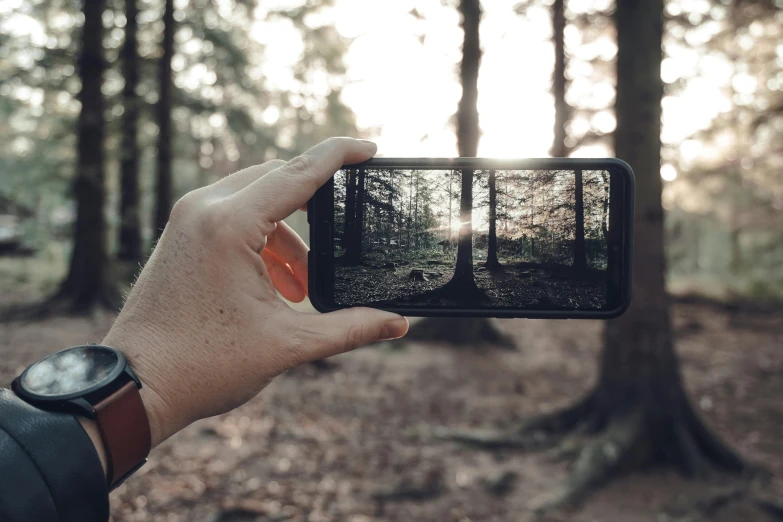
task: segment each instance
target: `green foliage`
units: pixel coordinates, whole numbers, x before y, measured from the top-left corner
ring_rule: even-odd
[[[330,26],[311,26],[311,16],[329,3],[312,1],[294,11],[269,13],[268,21],[291,19],[303,43],[303,55],[295,73],[296,87],[278,85],[265,77],[266,48],[253,35],[258,1],[243,0],[230,9],[217,0],[190,0],[187,5],[177,4],[174,73],[174,183],[176,196],[239,169],[275,157],[289,158],[331,135],[357,135],[353,114],[340,100],[340,87],[345,70],[341,59],[348,43]],[[3,173],[0,196],[33,210],[36,242],[45,242],[53,230],[67,226],[73,214],[70,190],[75,160],[75,122],[80,107],[75,99],[80,87],[75,71],[81,21],[79,0],[39,0],[21,5],[2,16],[17,17],[33,30],[28,33],[0,33],[0,122],[0,167]],[[137,90],[142,102],[139,126],[141,154],[142,221],[149,241],[156,137],[155,112],[163,1],[140,0],[139,25],[140,82]],[[118,54],[124,37],[124,1],[110,0],[104,18],[107,67],[103,90],[107,99],[108,219],[113,228],[117,221],[120,116],[123,112],[121,94],[123,82]],[[280,116],[268,124],[263,113],[275,108]]]

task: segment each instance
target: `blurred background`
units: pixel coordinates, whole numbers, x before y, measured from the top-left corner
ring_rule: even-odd
[[[288,159],[329,136],[344,135],[375,139],[383,156],[626,157],[616,151],[618,48],[636,49],[635,39],[618,40],[616,7],[641,2],[594,0],[141,0],[0,0],[0,308],[7,311],[0,341],[0,384],[6,385],[25,365],[55,348],[100,340],[166,221],[172,204],[182,195],[240,169],[273,158]],[[595,382],[603,336],[600,323],[564,324],[516,320],[496,322],[463,350],[445,345],[437,334],[404,345],[384,346],[290,373],[258,399],[232,414],[202,422],[165,444],[144,472],[115,493],[114,520],[521,520],[566,478],[569,463],[546,452],[469,451],[452,443],[431,443],[437,425],[507,428],[515,420],[566,405]],[[780,471],[783,377],[783,21],[782,0],[667,0],[663,6],[662,56],[652,61],[641,51],[638,67],[660,69],[661,104],[638,93],[641,103],[661,108],[660,164],[632,165],[641,177],[654,172],[656,182],[642,183],[642,196],[662,205],[667,289],[673,298],[672,327],[691,400],[709,425],[745,457]],[[668,470],[606,487],[566,520],[729,520],[781,516],[783,509],[735,484],[697,485]],[[289,219],[300,234],[308,234],[302,212]],[[496,350],[492,345],[515,346],[516,351]]]

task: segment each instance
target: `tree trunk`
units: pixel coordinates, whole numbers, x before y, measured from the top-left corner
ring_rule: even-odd
[[[356,182],[356,173],[352,170],[346,170],[346,194],[344,220],[342,243],[347,255],[352,243],[354,236],[353,232],[355,220],[355,204]]]
[[[394,177],[393,172],[391,169],[389,172],[389,198],[388,202],[389,206],[389,210],[388,212],[389,218],[387,238],[387,245],[391,245],[392,240],[394,232]]]
[[[489,170],[489,223],[488,246],[486,266],[488,270],[497,270],[501,268],[500,264],[497,257],[496,215],[497,201],[496,178],[496,170]]]
[[[410,175],[409,190],[409,204],[407,226],[407,248],[412,249],[413,247],[411,234],[411,230],[413,223],[413,193],[414,189],[413,178],[413,172],[412,170]]]
[[[575,222],[576,220],[573,267],[575,272],[585,272],[587,265],[585,239],[584,216],[583,181],[583,174],[582,170],[575,170]]]
[[[102,87],[105,65],[103,53],[103,32],[102,17],[105,7],[105,0],[84,0],[82,7],[84,20],[78,66],[82,86],[78,98],[81,104],[77,125],[77,160],[76,175],[73,185],[73,194],[76,201],[76,220],[73,230],[73,246],[68,273],[58,292],[47,306],[57,303],[62,304],[67,311],[79,313],[87,312],[97,305],[115,306],[114,292],[108,279],[108,260],[104,208],[105,196],[104,147],[105,135],[104,102]]]
[[[138,171],[139,167],[138,124],[141,101],[136,91],[139,79],[139,61],[137,45],[138,13],[137,0],[126,0],[125,7],[126,24],[125,29],[125,40],[120,55],[125,83],[123,90],[123,100],[124,110],[122,122],[121,165],[120,235],[119,240],[118,259],[136,264],[142,261],[142,254]]]
[[[474,278],[473,269],[472,234],[472,195],[473,173],[472,169],[463,169],[461,175],[460,221],[458,240],[457,257],[454,276],[448,284],[458,286],[469,289],[476,286]]]
[[[479,29],[481,12],[479,0],[461,0],[459,6],[462,17],[462,24],[464,36],[460,72],[462,95],[458,105],[457,118],[457,144],[459,157],[476,157],[480,135],[477,106],[478,93],[477,84],[481,53],[479,38]],[[467,295],[471,293],[475,294],[478,289],[475,283],[473,271],[472,238],[472,195],[473,171],[465,168],[461,173],[460,221],[456,267],[453,279],[446,285],[458,290],[463,289]]]
[[[417,250],[420,248],[419,213],[419,172],[415,170],[415,191],[414,220],[414,237]]]
[[[365,171],[361,169],[357,173],[356,190],[356,195],[354,213],[354,220],[350,245],[350,250],[346,252],[348,263],[355,265],[361,263],[361,256],[364,231],[364,217],[365,211],[364,207],[365,185]]]
[[[462,15],[462,25],[464,36],[460,69],[460,77],[462,89],[462,95],[458,105],[457,118],[457,141],[459,157],[476,157],[480,133],[477,106],[478,93],[477,84],[481,55],[479,36],[479,30],[481,11],[479,0],[460,0],[459,8]]]
[[[173,203],[172,184],[172,100],[173,82],[171,65],[174,53],[174,38],[175,28],[173,0],[165,0],[165,4],[163,20],[164,26],[162,46],[163,53],[159,63],[159,98],[157,106],[158,142],[156,198],[155,217],[154,225],[156,237],[160,236],[168,221]]]
[[[447,245],[451,246],[452,235],[453,225],[452,217],[453,213],[452,206],[453,197],[452,190],[453,175],[453,171],[449,171],[449,186],[448,191],[449,205],[448,228]]]
[[[481,52],[479,42],[479,26],[481,13],[479,0],[461,0],[459,8],[462,15],[462,25],[464,33],[463,56],[460,71],[463,93],[458,106],[457,119],[457,143],[460,156],[476,156],[479,137],[479,128],[477,107],[477,81]],[[478,348],[487,344],[505,347],[513,347],[513,340],[498,330],[490,320],[482,318],[452,318],[446,319],[426,318],[413,325],[405,339],[435,342],[448,342],[452,344]],[[473,273],[472,244],[472,192],[473,170],[463,170],[461,176],[460,219],[457,260],[454,277],[441,289],[442,293],[469,302],[475,306],[488,298],[476,285]]]
[[[571,114],[571,109],[566,100],[566,92],[568,85],[566,74],[566,60],[564,38],[564,33],[566,25],[565,10],[565,0],[554,0],[552,8],[552,19],[553,39],[555,54],[555,60],[552,81],[552,90],[554,98],[555,112],[554,136],[550,154],[554,157],[567,157],[571,149],[566,144],[567,133],[565,129]]]

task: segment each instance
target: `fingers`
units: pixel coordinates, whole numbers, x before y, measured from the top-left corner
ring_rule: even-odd
[[[305,290],[291,271],[283,262],[272,253],[265,249],[261,251],[261,256],[266,266],[270,278],[275,288],[285,299],[296,303],[300,302],[306,297]]]
[[[335,172],[345,164],[357,163],[370,159],[376,151],[376,146],[371,142],[346,138],[330,138],[250,184],[237,194],[239,202],[253,213],[252,219],[256,220],[261,219],[268,222],[281,221],[306,203],[320,186],[333,176]]]
[[[276,256],[279,260],[288,265],[301,286],[305,293],[308,293],[308,266],[307,262],[309,249],[299,235],[294,231],[284,222],[280,221],[274,231],[268,235],[265,250],[268,250]]]
[[[303,317],[302,321],[308,321],[308,328],[319,341],[310,344],[307,355],[312,360],[318,360],[358,348],[374,342],[402,337],[408,331],[408,322],[406,318],[392,313],[369,308],[351,308],[319,315],[298,314]]]
[[[237,192],[253,182],[267,174],[269,172],[285,164],[283,160],[274,159],[266,162],[260,165],[255,165],[229,175],[212,184],[213,188],[221,192],[222,195],[228,195]]]

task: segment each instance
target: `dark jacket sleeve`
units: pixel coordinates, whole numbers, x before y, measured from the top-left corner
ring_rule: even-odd
[[[109,515],[108,486],[95,447],[76,418],[72,415],[48,412],[36,408],[22,401],[10,390],[0,388],[0,522],[107,522]]]

